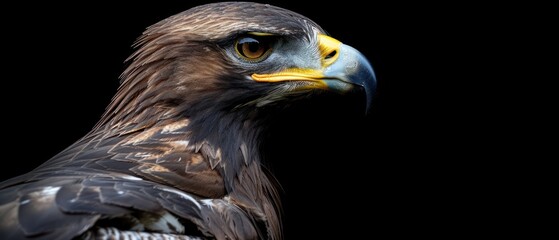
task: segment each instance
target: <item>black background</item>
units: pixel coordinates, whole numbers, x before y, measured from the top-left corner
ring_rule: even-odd
[[[484,60],[471,61],[479,50],[476,42],[481,41],[486,30],[477,29],[476,19],[483,18],[485,12],[469,5],[454,6],[420,3],[391,3],[347,1],[305,5],[275,1],[267,1],[272,4],[292,10],[311,18],[337,39],[360,50],[371,62],[378,78],[378,89],[371,113],[364,118],[349,109],[346,116],[313,112],[313,117],[303,110],[299,119],[278,119],[297,126],[290,128],[277,127],[268,146],[275,172],[283,187],[286,235],[288,239],[315,236],[359,237],[372,238],[387,234],[391,236],[465,236],[485,228],[483,224],[465,220],[477,213],[480,199],[490,188],[478,188],[488,164],[479,160],[479,150],[491,147],[489,139],[468,140],[479,133],[479,122],[483,121],[483,113],[472,114],[472,110],[487,111],[472,105],[484,93],[472,85],[472,79],[480,79],[472,69],[486,68]],[[3,149],[2,180],[29,171],[62,150],[88,132],[100,117],[118,87],[118,77],[125,67],[124,61],[134,50],[130,47],[145,28],[167,17],[207,1],[171,1],[146,4],[133,2],[121,3],[117,5],[93,3],[80,5],[50,4],[12,6],[4,9],[19,16],[3,20],[4,59],[2,89]],[[327,123],[315,122],[322,117]],[[303,137],[294,134],[305,132]],[[340,124],[330,124],[332,119]]]

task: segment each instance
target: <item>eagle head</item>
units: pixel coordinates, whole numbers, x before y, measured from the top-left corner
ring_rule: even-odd
[[[218,3],[199,6],[170,17],[148,28],[137,42],[138,50],[129,58],[130,64],[121,76],[122,85],[104,118],[116,124],[120,122],[155,122],[162,118],[174,117],[180,115],[190,117],[205,112],[236,112],[250,115],[266,106],[280,105],[284,107],[302,97],[307,97],[314,93],[339,93],[364,92],[366,102],[365,107],[369,109],[376,83],[375,75],[371,66],[364,56],[355,49],[327,35],[319,25],[302,15],[272,5],[242,2],[238,3]]]

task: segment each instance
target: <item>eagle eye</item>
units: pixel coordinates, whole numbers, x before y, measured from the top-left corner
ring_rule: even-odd
[[[235,48],[238,55],[247,61],[256,62],[264,60],[269,54],[271,49],[271,41],[267,37],[251,36],[246,36],[238,39],[235,44]]]

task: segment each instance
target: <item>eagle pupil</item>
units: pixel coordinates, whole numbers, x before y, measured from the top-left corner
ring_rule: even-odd
[[[259,50],[260,46],[258,42],[249,42],[251,43],[247,43],[249,51],[253,53],[257,52]]]

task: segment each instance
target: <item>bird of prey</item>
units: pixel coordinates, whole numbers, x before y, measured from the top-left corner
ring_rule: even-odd
[[[127,67],[121,76],[121,85],[102,117],[89,133],[29,173],[5,181],[0,184],[0,239],[274,239],[282,239],[282,234],[277,187],[262,161],[261,141],[272,113],[295,104],[300,100],[322,94],[340,95],[361,94],[369,106],[377,83],[372,67],[365,57],[355,49],[327,35],[321,27],[306,17],[291,11],[270,5],[244,2],[204,4],[167,18],[149,27],[138,40],[135,53],[129,58]]]

